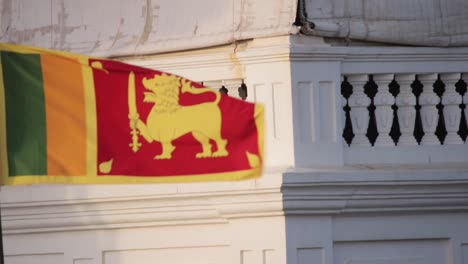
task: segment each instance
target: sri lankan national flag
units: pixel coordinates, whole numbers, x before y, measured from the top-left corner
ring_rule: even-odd
[[[248,103],[222,94],[181,77],[116,61],[89,57],[82,55],[10,44],[0,44],[0,169],[2,184],[11,185],[43,183],[130,183],[234,180],[258,177],[261,173],[263,141],[263,109],[260,105]]]

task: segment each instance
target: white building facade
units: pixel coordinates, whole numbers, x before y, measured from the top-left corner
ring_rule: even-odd
[[[40,6],[33,0],[4,1],[2,5],[2,40],[115,58],[125,62],[178,74],[216,88],[224,85],[232,96],[238,96],[238,88],[243,81],[247,88],[247,100],[264,103],[266,112],[266,142],[264,175],[254,181],[134,185],[49,185],[2,187],[1,194],[3,239],[6,264],[83,264],[176,263],[309,264],[394,264],[468,264],[468,166],[467,117],[468,49],[464,33],[468,28],[458,25],[468,19],[465,1],[436,1],[407,4],[403,1],[321,1],[317,0],[295,1],[223,1],[205,0],[198,4],[186,1],[118,1],[52,1]],[[389,15],[384,19],[373,19],[368,15],[377,12]],[[96,5],[109,8],[109,14],[92,7]],[[397,24],[396,32],[386,33]]]

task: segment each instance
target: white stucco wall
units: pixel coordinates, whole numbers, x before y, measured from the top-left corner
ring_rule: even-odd
[[[343,117],[340,87],[342,74],[453,72],[463,72],[467,67],[468,49],[372,47],[374,48],[333,47],[316,38],[304,36],[286,36],[260,39],[209,49],[160,55],[125,58],[126,62],[179,74],[197,81],[243,79],[248,87],[249,99],[263,103],[266,111],[266,143],[264,176],[249,181],[139,185],[59,185],[3,186],[0,195],[6,264],[89,264],[176,263],[306,264],[310,263],[333,264],[405,263],[410,264],[466,264],[468,259],[468,180],[466,156],[468,144],[431,146],[432,152],[444,157],[444,162],[434,164],[420,158],[425,152],[424,146],[348,147],[341,138]],[[390,163],[378,166],[382,160]]]

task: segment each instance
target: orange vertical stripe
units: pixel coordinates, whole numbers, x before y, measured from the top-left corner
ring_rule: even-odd
[[[86,175],[86,126],[85,103],[82,73],[82,67],[77,60],[50,54],[41,54],[41,61],[43,77],[46,111],[47,145],[47,164],[48,175],[60,175],[69,176]]]

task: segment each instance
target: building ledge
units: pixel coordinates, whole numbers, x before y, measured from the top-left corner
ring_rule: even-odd
[[[363,165],[307,169],[292,169],[284,174],[282,191],[283,195],[284,214],[334,214],[386,212],[399,212],[448,211],[468,211],[468,165],[460,163],[444,164],[404,165]]]
[[[142,227],[194,225],[228,224],[232,219],[279,216],[283,215],[282,206],[281,177],[286,168],[265,168],[262,178],[242,181],[165,184],[123,185],[46,185],[20,186],[2,186],[2,194],[1,213],[3,233],[7,235],[87,230],[114,229]]]

